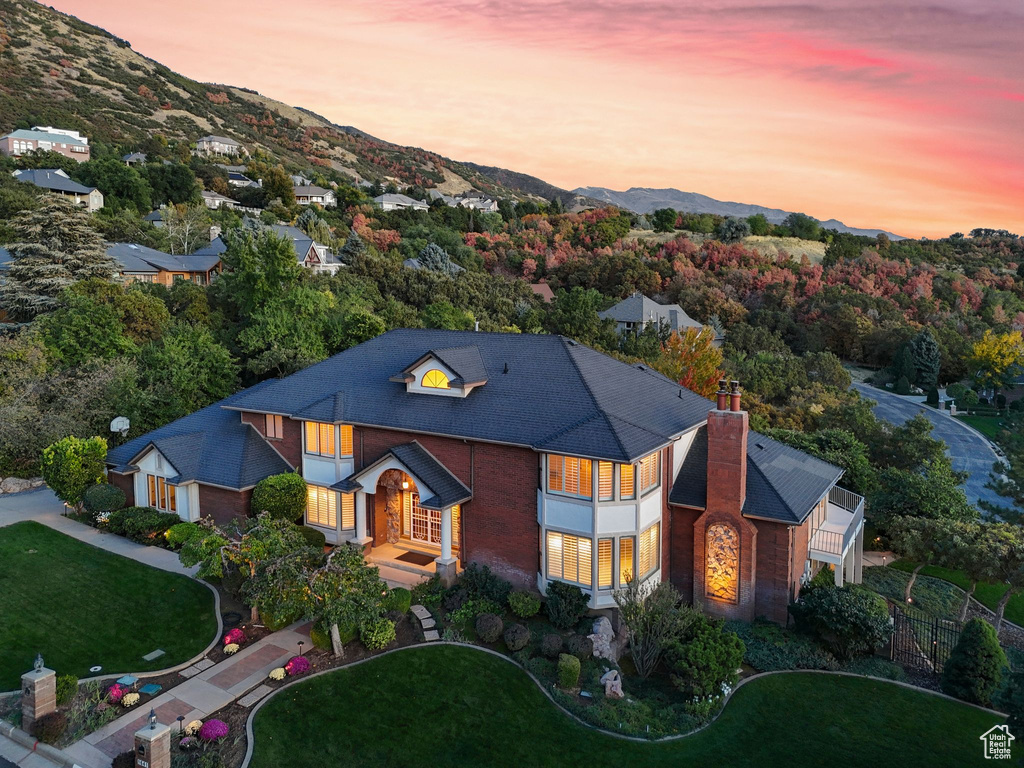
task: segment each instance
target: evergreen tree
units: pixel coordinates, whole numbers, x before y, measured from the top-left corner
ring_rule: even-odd
[[[100,234],[91,226],[89,213],[66,198],[58,196],[41,196],[39,209],[23,212],[12,224],[16,241],[7,247],[13,259],[4,281],[0,286],[0,306],[12,320],[26,321],[57,308],[60,294],[76,282],[93,277],[110,280],[116,273],[116,264],[107,254]]]
[[[346,264],[351,264],[353,260],[365,254],[366,250],[366,246],[361,237],[352,229],[349,234],[344,245],[339,254],[341,261]]]
[[[1005,654],[999,644],[995,630],[991,625],[979,618],[974,618],[966,623],[959,639],[944,667],[940,685],[944,693],[978,705],[988,706],[1008,664]]]
[[[938,379],[941,357],[939,345],[930,329],[925,328],[910,341],[908,347],[915,371],[915,376],[913,380],[918,386],[927,387],[934,385]]]
[[[459,267],[453,262],[447,252],[438,245],[431,243],[424,247],[419,254],[419,261],[422,268],[452,276],[456,274],[460,271]]]

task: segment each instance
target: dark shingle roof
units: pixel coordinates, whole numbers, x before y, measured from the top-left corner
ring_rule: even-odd
[[[485,333],[424,329],[396,329],[297,373],[234,399],[228,408],[296,415],[338,393],[342,393],[344,422],[520,445],[621,462],[633,462],[707,420],[710,402],[644,366],[631,366],[559,336]],[[391,377],[433,350],[461,349],[475,346],[487,382],[462,398],[409,392]]]
[[[473,344],[461,347],[438,349],[431,349],[428,354],[415,364],[406,368],[406,373],[428,357],[434,357],[455,374],[457,378],[452,383],[457,384],[487,382],[487,372],[482,360],[478,347]]]
[[[198,252],[186,255],[172,255],[142,245],[126,243],[115,243],[107,245],[107,253],[121,265],[125,272],[153,272],[160,270],[175,272],[207,272],[215,267],[220,260],[218,255]],[[141,265],[149,265],[148,269],[143,269]]]
[[[130,463],[152,443],[180,473],[175,482],[195,481],[236,489],[250,488],[266,476],[290,471],[292,467],[267,443],[251,425],[242,423],[238,413],[224,408],[236,399],[265,387],[270,382],[264,382],[130,441],[108,452],[107,463],[122,471],[134,471]]]
[[[347,492],[361,487],[358,481],[359,476],[391,455],[408,469],[410,473],[423,482],[434,495],[420,500],[420,506],[430,509],[440,509],[465,502],[472,498],[472,491],[456,477],[417,441],[392,447],[383,456],[368,467],[335,484],[333,488]],[[426,489],[420,489],[421,493]]]
[[[21,182],[33,184],[41,188],[56,191],[83,194],[89,194],[96,188],[85,186],[73,180],[61,171],[54,169],[32,169],[30,170],[21,170],[14,173],[16,179]]]
[[[815,505],[843,475],[842,469],[751,430],[748,435],[746,500],[743,509],[743,515],[794,524],[801,523]],[[707,430],[703,425],[697,432],[677,476],[669,497],[670,503],[689,507],[704,508],[706,504],[708,443]]]

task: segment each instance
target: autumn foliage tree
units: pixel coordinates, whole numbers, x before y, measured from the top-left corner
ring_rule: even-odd
[[[973,347],[971,362],[976,382],[983,387],[997,390],[1008,386],[1013,376],[1017,375],[1024,366],[1024,338],[1020,331],[999,334],[987,329],[983,336]]]
[[[726,376],[722,369],[723,357],[721,350],[714,346],[715,332],[711,327],[696,328],[690,327],[681,333],[673,332],[662,348],[661,356],[654,366],[660,372],[678,382],[683,386],[705,397],[711,397],[717,389],[717,382]]]

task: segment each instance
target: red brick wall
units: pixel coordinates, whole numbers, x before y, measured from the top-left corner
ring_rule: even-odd
[[[673,585],[678,589],[685,600],[692,603],[694,584],[694,526],[702,511],[683,507],[670,506],[669,530],[670,534],[669,547],[671,567],[667,575]]]
[[[199,500],[201,516],[210,517],[217,523],[223,525],[236,518],[243,518],[249,515],[252,490],[237,491],[199,484]]]
[[[367,466],[381,457],[390,447],[416,440],[474,492],[473,499],[462,506],[462,522],[460,559],[464,565],[473,562],[487,565],[498,574],[520,586],[535,586],[539,562],[539,527],[537,521],[537,489],[539,456],[530,449],[470,442],[459,439],[414,434],[382,429],[357,427],[354,431],[354,448],[357,468]],[[383,515],[374,515],[373,529],[376,544],[383,540]]]
[[[757,566],[758,553],[761,547],[757,530],[751,522],[735,513],[710,509],[699,517],[694,525],[693,540],[693,602],[708,614],[725,618],[752,621],[756,616],[756,597],[760,582]],[[735,528],[739,536],[739,561],[738,600],[734,603],[707,597],[705,586],[706,566],[705,553],[708,527],[718,523],[728,524]]]
[[[108,482],[124,492],[126,500],[126,506],[133,506],[136,504],[134,496],[134,475],[130,474],[123,474],[112,471],[108,471]]]
[[[252,412],[241,412],[241,422],[252,424],[268,442],[272,446],[278,451],[293,468],[301,467],[302,447],[302,423],[285,417],[282,418],[283,426],[283,437],[279,439],[266,438],[266,423],[265,414]]]
[[[746,412],[737,412],[712,410],[709,414],[707,426],[708,442],[707,493],[707,508],[711,510],[725,510],[737,512],[741,509],[746,493],[747,449],[748,421]]]

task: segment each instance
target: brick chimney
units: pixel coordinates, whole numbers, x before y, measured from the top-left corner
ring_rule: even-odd
[[[707,486],[707,511],[739,514],[745,501],[746,491],[748,416],[741,408],[741,395],[738,381],[733,381],[728,389],[726,380],[720,380],[715,407],[709,413],[707,425],[708,445]]]

